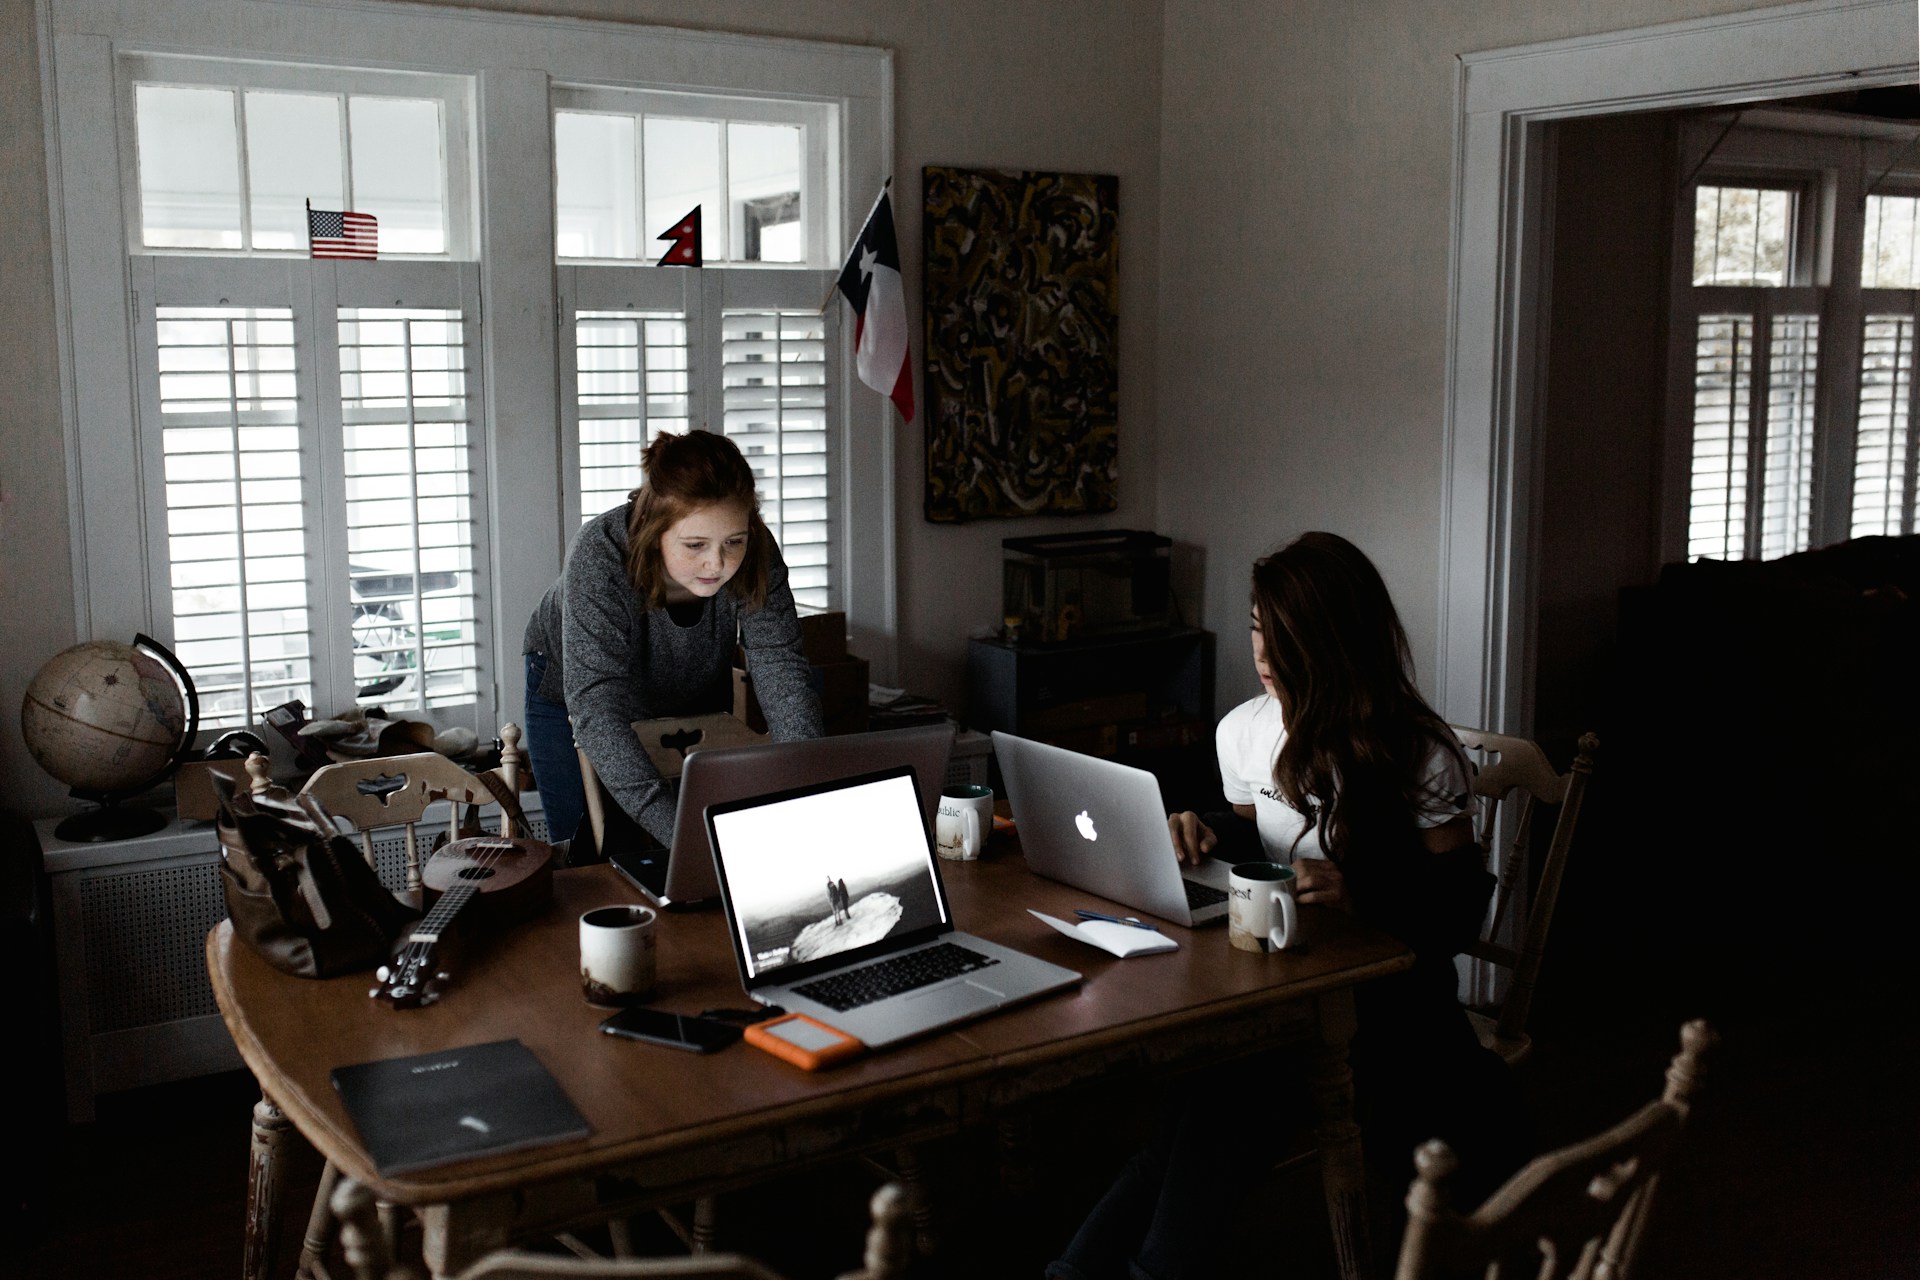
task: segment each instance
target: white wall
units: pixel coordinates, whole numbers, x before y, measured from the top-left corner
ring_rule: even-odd
[[[1424,687],[1432,690],[1438,624],[1455,58],[1461,53],[1763,7],[1754,0],[1491,0],[1441,5],[1422,0],[1166,0],[1164,24],[1158,405],[1161,461],[1157,507],[1161,531],[1206,549],[1206,624],[1222,633],[1219,700],[1223,708],[1257,690],[1249,665],[1240,659],[1248,565],[1258,554],[1302,529],[1327,528],[1351,537],[1379,563],[1407,624]]]

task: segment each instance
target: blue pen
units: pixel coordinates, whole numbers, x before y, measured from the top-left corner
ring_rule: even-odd
[[[1120,917],[1084,909],[1077,909],[1076,913],[1080,918],[1088,920],[1099,920],[1128,925],[1134,927],[1157,932],[1157,927],[1132,917]]]

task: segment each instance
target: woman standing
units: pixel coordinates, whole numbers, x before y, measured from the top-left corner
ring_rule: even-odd
[[[821,736],[823,716],[801,648],[797,615],[784,560],[761,516],[753,471],[732,441],[714,432],[658,435],[643,451],[644,482],[624,504],[588,522],[574,540],[562,574],[530,617],[523,643],[529,752],[552,839],[571,838],[586,807],[575,744],[585,751],[607,792],[629,818],[662,844],[672,840],[675,798],[629,726],[636,720],[731,710],[733,652],[740,646],[772,738],[782,741]]]

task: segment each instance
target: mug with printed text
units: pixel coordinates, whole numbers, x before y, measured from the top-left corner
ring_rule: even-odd
[[[981,785],[962,784],[945,786],[938,803],[936,827],[936,848],[941,857],[954,860],[972,860],[980,857],[992,828],[994,795],[991,788]]]
[[[1233,948],[1266,954],[1299,945],[1300,937],[1297,906],[1294,898],[1295,875],[1291,867],[1277,863],[1261,861],[1233,866],[1229,876],[1228,939]]]

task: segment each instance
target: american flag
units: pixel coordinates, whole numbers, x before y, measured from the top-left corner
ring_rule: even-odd
[[[310,258],[377,259],[377,219],[372,215],[342,211],[316,210],[308,204],[307,214],[310,243]]]

